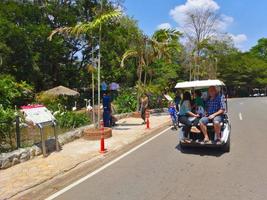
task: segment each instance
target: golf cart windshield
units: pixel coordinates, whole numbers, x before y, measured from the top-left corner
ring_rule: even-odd
[[[200,80],[198,81],[192,81],[180,82],[176,84],[175,88],[178,89],[192,89],[190,88],[198,89],[207,88],[211,86],[220,86],[222,87],[226,85],[221,81],[219,80]]]

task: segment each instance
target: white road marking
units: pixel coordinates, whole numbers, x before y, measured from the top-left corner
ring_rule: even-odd
[[[242,122],[243,119],[241,111],[239,114],[239,118]]]
[[[142,143],[132,149],[120,156],[108,163],[96,170],[90,173],[84,177],[80,179],[68,186],[57,192],[45,199],[46,200],[52,200],[69,190],[83,182],[88,179],[102,171],[112,165],[119,161],[123,158],[127,156],[132,153],[146,144],[150,142],[161,135],[167,131],[171,129],[171,127],[170,127],[166,129]]]

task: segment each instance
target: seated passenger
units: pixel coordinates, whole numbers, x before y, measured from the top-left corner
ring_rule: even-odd
[[[204,135],[204,143],[211,143],[207,132],[207,124],[212,121],[214,128],[215,133],[217,137],[216,143],[221,143],[221,127],[220,123],[222,122],[222,115],[225,111],[225,106],[221,99],[221,96],[219,95],[215,86],[211,86],[208,90],[209,98],[206,103],[206,116],[201,118],[200,121],[200,126],[201,130]]]
[[[196,90],[194,95],[195,97],[194,101],[195,111],[196,114],[199,114],[200,117],[205,116],[204,102],[202,98],[201,99],[202,94],[200,90]]]
[[[183,95],[183,99],[182,99],[180,108],[179,119],[180,123],[184,124],[185,125],[184,130],[184,135],[188,140],[188,135],[189,131],[196,133],[200,133],[200,131],[196,126],[198,125],[199,119],[198,121],[199,115],[195,114],[192,112],[191,111],[191,95],[189,92],[185,92]],[[188,117],[196,117],[192,121],[188,119],[190,118]]]
[[[174,128],[175,129],[177,129],[176,125],[178,120],[177,111],[175,107],[175,105],[172,101],[171,103],[170,101],[168,111],[172,120]]]

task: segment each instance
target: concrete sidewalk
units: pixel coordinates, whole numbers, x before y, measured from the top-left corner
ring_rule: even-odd
[[[81,138],[74,141],[63,146],[62,150],[59,152],[53,152],[48,157],[44,158],[40,156],[24,163],[19,164],[5,170],[0,170],[0,199],[7,199],[26,190],[30,189],[44,182],[73,169],[82,163],[102,157],[104,156],[99,153],[99,141],[89,141]],[[105,140],[108,154],[121,149],[128,144],[132,143],[145,135],[153,132],[163,126],[166,126],[170,120],[169,115],[165,113],[160,114],[155,114],[150,117],[151,129],[146,129],[146,126],[141,124],[142,120],[139,118],[126,118],[118,121],[118,125],[113,130],[113,136],[110,138]]]

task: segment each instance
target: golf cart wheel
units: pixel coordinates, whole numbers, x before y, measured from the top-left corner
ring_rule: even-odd
[[[226,144],[223,146],[223,151],[226,152],[230,152],[230,134]]]
[[[180,147],[180,151],[183,152],[188,148],[180,141],[179,145]]]

